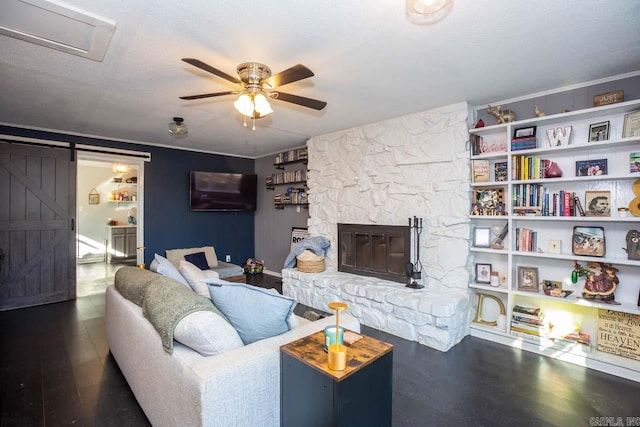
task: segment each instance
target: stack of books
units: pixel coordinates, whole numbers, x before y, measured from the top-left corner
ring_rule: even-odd
[[[556,333],[554,330],[554,325],[550,324],[549,327],[550,332],[548,337],[554,342],[555,346],[561,346],[569,348],[572,347],[578,348],[582,351],[590,352],[590,334],[579,331],[579,327],[575,326],[575,331],[568,333]]]
[[[547,330],[544,324],[544,315],[539,307],[526,307],[518,305],[515,305],[512,310],[511,334],[516,336],[525,337],[547,337]]]
[[[529,137],[513,138],[511,142],[511,151],[515,151],[529,149],[533,149],[537,148],[536,136],[527,136]]]
[[[530,229],[524,228],[516,228],[516,251],[529,252],[537,252],[538,249],[537,244],[537,232]]]

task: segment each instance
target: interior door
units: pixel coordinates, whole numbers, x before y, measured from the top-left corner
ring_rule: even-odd
[[[4,310],[74,299],[76,286],[74,221],[76,184],[76,162],[71,162],[69,150],[61,148],[44,148],[16,144],[0,143],[0,249],[2,253],[0,264],[0,310]]]

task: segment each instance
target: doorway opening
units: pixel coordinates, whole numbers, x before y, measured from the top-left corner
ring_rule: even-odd
[[[108,285],[112,284],[116,271],[124,265],[135,265],[143,262],[143,188],[144,160],[123,156],[99,153],[86,153],[78,152],[77,175],[76,220],[76,296],[80,297],[103,293]]]

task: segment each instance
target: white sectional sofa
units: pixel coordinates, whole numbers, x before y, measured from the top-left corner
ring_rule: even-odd
[[[160,335],[143,314],[142,308],[126,298],[113,286],[108,286],[106,293],[106,325],[107,339],[110,350],[140,405],[153,426],[209,426],[213,427],[264,426],[275,427],[280,425],[280,346],[318,331],[335,322],[334,316],[311,322],[298,317],[298,326],[285,333],[255,342],[217,355],[204,357],[195,351],[174,341],[172,354],[167,353],[163,348]],[[350,315],[342,314],[340,323],[347,328],[359,332],[360,328],[359,322]]]

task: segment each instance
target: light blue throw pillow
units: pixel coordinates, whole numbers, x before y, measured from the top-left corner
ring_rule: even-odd
[[[156,268],[156,272],[162,275],[173,279],[183,284],[191,290],[191,288],[187,281],[181,274],[177,268],[170,262],[165,258],[157,254],[155,254],[154,260],[158,263]]]
[[[294,299],[270,292],[265,289],[246,284],[228,282],[223,280],[215,279],[207,279],[206,281],[209,285],[209,289],[214,305],[225,315],[236,330],[245,344],[249,344],[260,340],[282,334],[290,330],[288,321],[293,312],[296,303]]]

